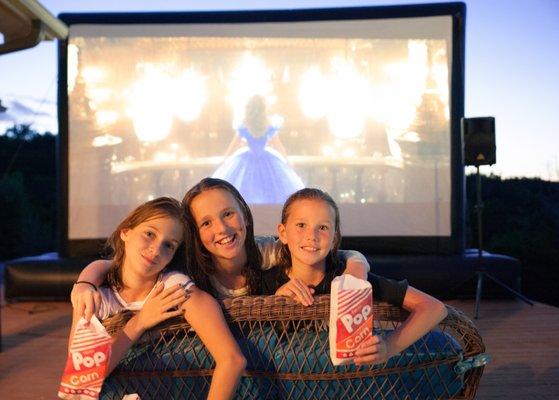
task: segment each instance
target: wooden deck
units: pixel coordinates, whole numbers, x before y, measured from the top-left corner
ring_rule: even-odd
[[[476,321],[492,360],[485,370],[478,393],[478,399],[517,399],[546,400],[559,399],[559,312],[559,308],[537,303],[533,308],[516,300],[496,301],[482,301],[480,309],[480,318]],[[68,303],[42,302],[8,304],[1,309],[3,350],[0,354],[0,399],[54,399],[65,360],[71,308]],[[468,315],[473,315],[473,301],[449,301],[452,305],[461,309]]]

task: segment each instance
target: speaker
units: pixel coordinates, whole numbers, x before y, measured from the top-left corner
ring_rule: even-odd
[[[485,165],[491,165],[496,163],[495,125],[495,117],[477,117],[475,118],[462,118],[462,128],[464,148],[464,164],[476,166]]]

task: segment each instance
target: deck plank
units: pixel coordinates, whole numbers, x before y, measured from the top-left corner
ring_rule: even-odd
[[[533,308],[517,300],[483,300],[480,309],[480,318],[474,322],[478,326],[492,360],[485,369],[478,392],[478,399],[490,400],[501,399],[513,399],[552,400],[559,399],[559,308],[537,303]],[[1,308],[3,350],[0,354],[0,398],[9,400],[30,399],[54,399],[64,365],[71,310],[69,303],[57,302],[26,302],[7,305]],[[469,300],[447,302],[460,309],[471,317],[473,313],[474,303]]]
[[[559,398],[559,308],[539,303],[533,307],[516,300],[495,300],[491,301],[483,301],[480,306],[479,319],[474,321],[480,332],[486,346],[486,350],[493,358],[485,369],[478,392],[478,399],[527,399],[550,400]],[[463,310],[470,318],[473,314],[474,302],[470,301],[449,301],[448,303]]]

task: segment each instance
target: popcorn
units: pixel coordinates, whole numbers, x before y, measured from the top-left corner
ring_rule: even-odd
[[[339,365],[351,362],[355,355],[355,351],[362,341],[372,336],[373,332],[372,295],[372,287],[369,282],[344,274],[333,279],[331,287],[329,333],[330,355],[333,365]]]
[[[58,393],[58,396],[63,399],[80,400],[85,400],[98,399],[101,388],[106,375],[110,356],[112,339],[98,319],[94,315],[88,325],[83,317],[77,323],[71,342],[70,349]]]

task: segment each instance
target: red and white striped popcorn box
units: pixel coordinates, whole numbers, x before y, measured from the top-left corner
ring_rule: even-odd
[[[112,339],[98,319],[94,315],[88,325],[83,317],[78,322],[71,340],[71,345],[58,393],[58,396],[63,399],[80,400],[85,400],[98,399],[107,370],[110,356]]]
[[[329,332],[330,357],[334,365],[350,363],[355,355],[355,351],[362,341],[372,336],[373,332],[372,293],[372,285],[367,281],[356,278],[351,275],[345,274],[334,278],[331,287]]]

